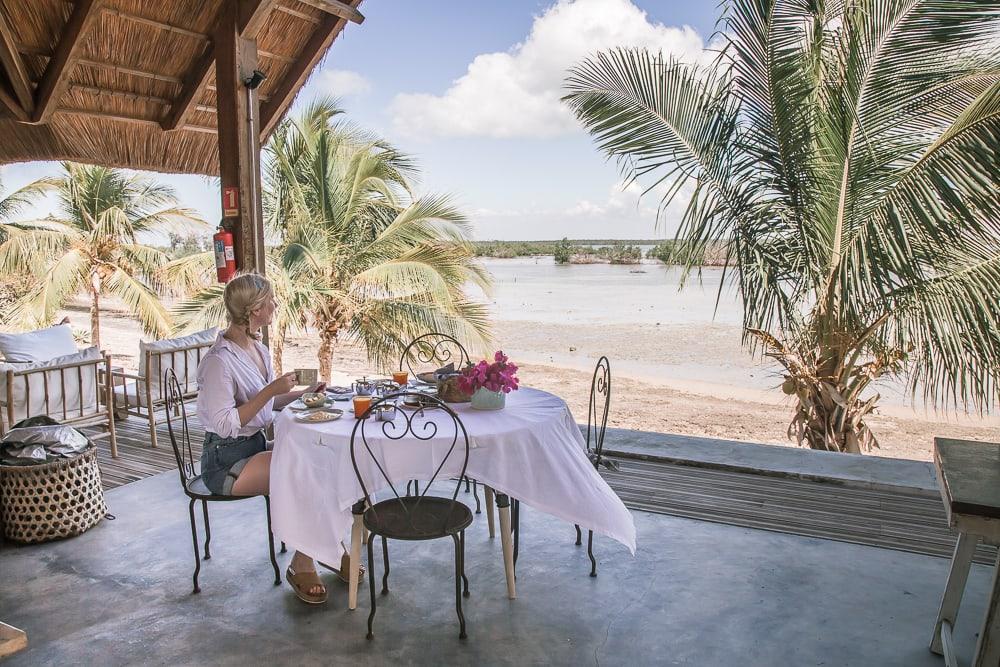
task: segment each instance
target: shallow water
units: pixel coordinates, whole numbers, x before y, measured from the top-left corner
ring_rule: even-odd
[[[700,280],[692,274],[683,290],[679,290],[682,271],[678,268],[651,262],[633,266],[602,264],[576,265],[556,265],[551,257],[534,258],[488,259],[483,262],[494,278],[495,317],[499,320],[527,320],[557,324],[679,324],[712,323],[740,326],[742,312],[735,291],[731,286],[724,288],[716,308],[716,302],[723,271],[718,268],[705,268]]]

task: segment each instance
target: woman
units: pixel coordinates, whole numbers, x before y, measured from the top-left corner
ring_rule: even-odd
[[[198,368],[198,415],[206,433],[201,459],[202,478],[211,492],[226,495],[260,495],[269,493],[269,472],[271,456],[263,431],[271,422],[274,409],[280,409],[306,392],[292,392],[296,382],[294,372],[275,377],[268,349],[259,341],[261,329],[271,323],[276,306],[270,283],[260,274],[244,274],[233,279],[226,286],[224,297],[229,325],[202,359]],[[311,604],[326,602],[327,592],[317,573],[312,558],[296,551],[286,572],[286,577],[299,599]],[[345,578],[349,570],[349,558],[345,551],[338,574]],[[305,391],[322,391],[326,386],[321,382]]]

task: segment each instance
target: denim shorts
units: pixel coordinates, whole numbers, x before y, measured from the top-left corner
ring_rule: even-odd
[[[206,432],[201,458],[202,479],[211,492],[218,495],[231,495],[232,486],[249,459],[258,453],[266,451],[266,438],[261,430],[252,435],[229,438],[224,438],[212,432]]]

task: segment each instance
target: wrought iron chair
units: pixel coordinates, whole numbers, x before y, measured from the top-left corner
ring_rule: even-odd
[[[201,562],[195,516],[195,505],[198,500],[202,503],[206,535],[204,546],[204,560],[210,560],[210,545],[211,535],[208,510],[208,502],[224,502],[244,500],[255,496],[214,495],[207,487],[201,477],[195,464],[192,450],[184,394],[172,368],[164,372],[164,385],[166,397],[165,408],[168,432],[178,466],[178,470],[185,495],[190,499],[189,510],[196,566],[193,576],[193,594],[200,593],[199,578]],[[275,577],[274,584],[280,586],[281,580],[275,554],[273,534],[271,528],[271,520],[269,496],[263,495],[266,509],[270,558]],[[175,422],[179,422],[177,431],[175,429]]]
[[[357,420],[351,435],[351,461],[364,495],[353,507],[354,514],[362,516],[363,526],[371,533],[367,542],[368,560],[368,573],[371,601],[367,638],[373,639],[373,622],[376,611],[375,572],[373,542],[376,535],[381,537],[385,573],[382,580],[382,595],[388,594],[389,559],[388,539],[420,541],[451,537],[455,547],[455,575],[456,609],[460,624],[460,638],[466,638],[466,624],[462,609],[462,596],[469,597],[468,580],[464,571],[465,530],[473,521],[472,511],[457,499],[469,459],[469,442],[467,432],[457,414],[440,399],[417,392],[404,391],[375,400],[367,412],[371,415],[377,414],[382,406],[396,406],[397,400],[411,397],[422,406],[410,409],[401,403],[396,408],[392,421],[376,421],[368,417]],[[443,439],[448,448],[440,464],[425,485],[422,493],[401,496],[386,471],[385,462],[372,447],[372,440],[398,440],[408,435],[419,440]],[[462,457],[461,472],[451,497],[428,496],[428,492],[456,448]],[[381,484],[384,480],[393,496],[379,502],[374,497],[375,490],[368,486],[373,483]],[[377,470],[377,483],[366,479],[359,466],[359,455],[365,468],[373,476]],[[432,410],[439,418],[432,420],[427,418],[427,410]]]
[[[588,416],[586,438],[588,456],[597,470],[603,464],[613,469],[618,467],[603,459],[603,448],[611,394],[611,381],[610,362],[606,356],[602,356],[598,361],[592,379],[588,407]],[[596,577],[596,561],[593,554],[593,530],[588,530],[588,553],[592,566],[590,577]],[[576,533],[576,546],[581,545],[581,530],[579,525],[575,525]]]
[[[407,370],[410,376],[416,378],[418,370],[429,364],[441,364],[454,363],[456,370],[460,370],[472,361],[466,349],[457,339],[447,334],[432,332],[419,336],[411,341],[404,349],[399,362],[399,371]],[[464,479],[467,493],[471,490],[475,498],[477,515],[482,511],[478,493],[478,482],[467,477]],[[411,480],[407,485],[406,493],[410,495],[412,487],[419,494],[419,480]],[[490,488],[486,493],[489,508],[492,508],[493,493]],[[491,537],[493,533],[492,510],[490,515]]]

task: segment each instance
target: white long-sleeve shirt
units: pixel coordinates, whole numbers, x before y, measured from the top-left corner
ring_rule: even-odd
[[[268,349],[258,341],[254,341],[255,352],[260,354],[267,372],[263,378],[257,365],[247,352],[227,339],[220,333],[216,341],[199,363],[197,374],[199,392],[197,402],[198,417],[205,430],[226,438],[252,435],[270,424],[273,417],[273,399],[268,401],[262,410],[252,417],[246,425],[241,426],[237,407],[247,402],[275,378]]]

